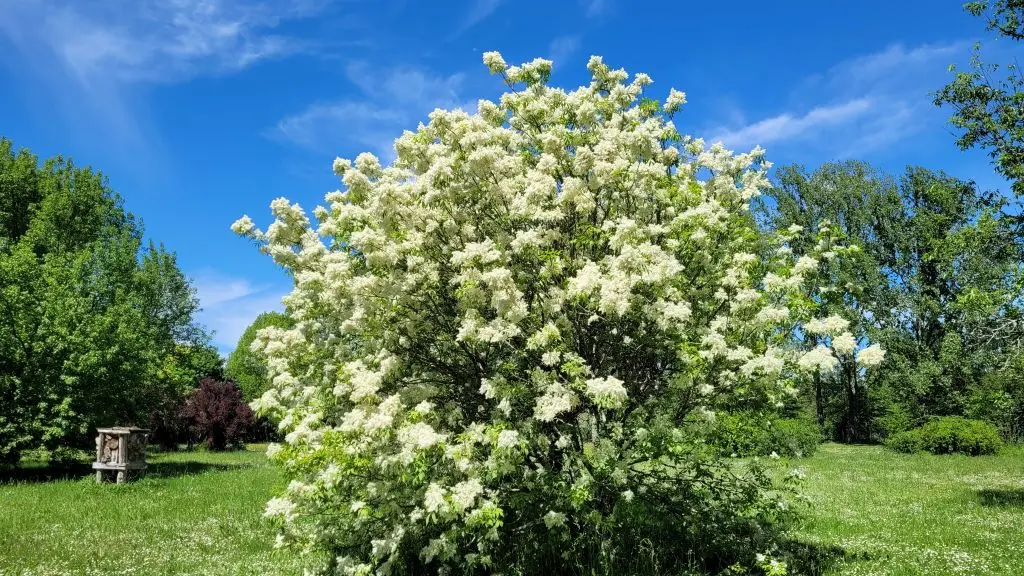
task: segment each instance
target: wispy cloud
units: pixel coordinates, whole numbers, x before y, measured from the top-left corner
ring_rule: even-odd
[[[567,60],[577,52],[580,46],[581,39],[579,35],[568,35],[555,38],[550,44],[548,50],[549,58],[554,62],[556,66],[562,65],[563,69]]]
[[[302,41],[275,31],[285,22],[309,17],[322,8],[322,3],[309,1],[274,4],[235,0],[117,0],[101,2],[58,2],[50,0],[24,0],[19,2],[7,2],[0,6],[0,32],[26,53],[43,52],[53,58],[80,82],[176,82],[199,75],[238,71],[263,60],[280,57],[303,49]]]
[[[713,140],[720,140],[730,145],[738,143],[754,143],[766,145],[785,140],[797,139],[824,129],[846,123],[871,111],[872,103],[866,97],[833,105],[814,108],[802,116],[795,116],[790,113],[785,113],[758,121],[735,130],[721,133],[715,136]]]
[[[214,331],[213,344],[224,354],[231,353],[243,332],[260,313],[275,310],[283,310],[281,299],[286,293],[280,286],[254,285],[249,280],[224,274],[205,268],[194,277],[194,282],[202,308],[197,318],[201,323]]]
[[[937,113],[929,94],[948,80],[947,65],[968,55],[970,43],[965,41],[945,44],[929,44],[910,48],[895,44],[884,50],[844,61],[825,72],[808,78],[792,88],[792,109],[759,119],[713,130],[716,140],[721,140],[729,147],[743,149],[759,146],[815,143],[829,154],[848,157],[881,149],[912,136],[930,124],[923,119]]]
[[[592,18],[600,16],[606,13],[610,10],[612,4],[612,0],[580,0],[581,5],[583,6],[586,16]]]
[[[282,118],[270,134],[312,150],[335,153],[345,144],[354,144],[369,148],[374,153],[386,157],[392,154],[392,141],[406,129],[412,128],[434,108],[471,107],[460,96],[464,79],[461,73],[445,76],[435,74],[423,68],[402,66],[384,70],[374,69],[364,61],[348,65],[346,72],[347,78],[362,92],[359,96],[332,102],[315,103],[300,113]]]
[[[271,1],[239,0],[33,0],[0,1],[0,51],[8,64],[33,85],[38,83],[54,100],[46,104],[55,108],[77,133],[86,134],[91,141],[102,141],[105,147],[131,155],[134,162],[149,161],[160,138],[148,128],[143,87],[186,82],[196,77],[235,73],[267,60],[280,58],[309,49],[307,42],[284,32],[289,23],[309,18],[324,9],[326,0]]]
[[[449,37],[449,41],[455,39],[488,17],[500,7],[502,0],[473,0],[473,5],[468,11],[458,27],[452,33]]]

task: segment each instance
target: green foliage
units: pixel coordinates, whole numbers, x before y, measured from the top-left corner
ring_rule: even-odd
[[[270,384],[266,372],[266,362],[262,355],[250,348],[260,329],[270,326],[281,328],[291,328],[294,324],[292,319],[283,313],[275,312],[266,312],[259,315],[241,336],[235,349],[228,358],[225,370],[226,377],[239,385],[246,401],[251,401],[260,397]]]
[[[923,443],[919,431],[915,429],[901,432],[893,435],[887,438],[884,443],[886,447],[897,452],[910,454],[923,451]]]
[[[721,455],[745,457],[770,455],[804,457],[812,455],[822,440],[818,425],[805,419],[777,417],[749,412],[718,414],[709,442]]]
[[[148,412],[189,387],[181,373],[162,369],[180,362],[182,344],[197,350],[207,347],[205,334],[191,320],[199,303],[171,253],[153,244],[143,249],[142,229],[101,175],[58,156],[41,164],[25,149],[15,154],[9,141],[0,139],[0,316],[0,442],[0,460],[13,461],[25,449],[91,445],[92,430],[96,425],[147,424]]]
[[[979,385],[972,391],[966,402],[966,416],[991,422],[998,428],[1002,437],[1017,442],[1024,440],[1024,352],[1000,367],[989,371],[983,376]]]
[[[950,70],[955,72],[954,79],[934,96],[934,104],[949,106],[954,112],[949,122],[960,132],[957,143],[962,149],[980,148],[988,151],[998,172],[1013,183],[1013,190],[1018,197],[1024,195],[1024,112],[1024,78],[1016,61],[1003,65],[986,63],[982,60],[980,45],[976,45],[969,71],[956,71],[951,65]],[[986,28],[1001,37],[1017,42],[1024,40],[1024,3],[1020,0],[986,0],[966,3],[965,8],[973,15],[986,18]]]
[[[954,416],[934,419],[920,427],[894,435],[886,441],[886,446],[895,451],[909,453],[923,451],[939,454],[960,453],[970,455],[985,455],[997,453],[1003,444],[998,431],[991,423]]]
[[[807,401],[813,403],[819,420],[839,441],[877,441],[927,421],[932,416],[975,414],[1010,427],[1017,396],[1006,386],[984,385],[984,379],[1021,350],[1014,333],[1021,327],[1022,248],[1008,201],[994,193],[979,191],[974,184],[920,168],[908,168],[900,178],[891,177],[859,162],[825,164],[811,175],[799,167],[783,167],[777,175],[778,183],[760,212],[765,226],[781,230],[795,224],[803,228],[793,250],[800,252],[813,246],[815,232],[827,222],[860,251],[832,266],[821,266],[822,285],[838,287],[815,295],[813,305],[853,320],[853,333],[881,343],[888,353],[882,366],[869,374],[846,362],[835,374],[815,378]],[[796,334],[798,345],[813,346],[817,341]],[[986,386],[1000,388],[985,398],[980,389]]]

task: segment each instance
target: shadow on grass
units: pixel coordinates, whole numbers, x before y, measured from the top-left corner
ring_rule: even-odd
[[[12,483],[40,483],[69,480],[76,480],[94,475],[96,471],[91,468],[91,462],[47,463],[38,463],[32,462],[13,467],[0,467],[0,485]],[[166,478],[193,475],[213,471],[237,470],[252,467],[249,463],[230,464],[210,463],[194,461],[166,461],[164,462],[149,462],[147,468],[142,477]],[[140,477],[133,474],[132,480]]]
[[[92,473],[91,464],[83,462],[53,463],[49,464],[33,462],[12,467],[6,467],[0,468],[0,484],[17,483],[37,483],[77,479]]]
[[[981,489],[976,492],[979,503],[984,506],[999,507],[1003,507],[1024,508],[1024,489],[1020,488],[1008,488],[1004,489]]]
[[[865,553],[851,554],[838,546],[804,542],[797,540],[788,540],[781,545],[783,554],[793,574],[802,574],[810,576],[819,576],[825,573],[838,562],[842,560],[861,559],[868,559]]]
[[[144,476],[151,477],[165,478],[192,475],[214,471],[219,471],[238,470],[252,467],[252,464],[243,463],[233,464],[210,463],[193,461],[170,461],[166,462],[159,462],[149,463]]]

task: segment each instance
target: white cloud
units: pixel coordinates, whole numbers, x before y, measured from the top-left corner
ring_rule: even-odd
[[[879,52],[850,59],[840,63],[823,73],[808,78],[791,89],[792,109],[747,123],[712,130],[715,140],[720,140],[733,149],[747,149],[757,145],[768,146],[813,143],[821,150],[833,156],[848,157],[882,149],[907,138],[936,123],[941,112],[932,105],[931,93],[949,80],[947,68],[950,63],[966,58],[971,43],[965,41],[943,44],[931,44],[910,48],[895,44]]]
[[[325,0],[0,0],[0,55],[28,86],[40,85],[31,91],[47,93],[51,101],[42,104],[56,110],[70,133],[129,159],[136,165],[154,165],[163,147],[147,112],[145,88],[155,85],[185,82],[196,77],[235,73],[269,59],[279,58],[312,48],[307,41],[285,33],[289,24],[319,14],[325,7]]]
[[[793,116],[790,112],[761,120],[738,129],[721,133],[713,137],[714,142],[720,140],[729,145],[740,145],[751,143],[766,145],[785,140],[794,140],[812,133],[816,133],[824,128],[846,123],[871,111],[872,103],[866,97],[838,104],[814,108],[802,116]]]
[[[221,353],[226,355],[234,349],[243,332],[260,313],[274,310],[279,311],[283,310],[281,299],[287,292],[281,286],[255,285],[247,279],[226,275],[206,268],[194,277],[194,282],[202,309],[197,315],[197,320],[214,331],[213,343]]]
[[[369,149],[380,156],[387,157],[393,153],[392,142],[405,129],[411,129],[431,111],[437,107],[475,110],[475,102],[464,102],[460,96],[464,77],[461,73],[445,76],[434,74],[427,70],[409,66],[402,66],[385,70],[373,69],[363,61],[348,65],[346,75],[361,93],[358,97],[331,102],[315,103],[302,112],[281,119],[271,134],[312,150],[337,153],[344,144],[355,144]]]
[[[561,66],[563,70],[568,59],[577,52],[579,48],[581,39],[579,35],[568,35],[559,37],[553,40],[549,46],[548,51],[549,58],[553,61],[555,66]]]
[[[467,31],[491,15],[500,5],[503,0],[473,0],[473,5],[466,15],[457,29],[449,36],[449,40],[453,40]]]
[[[237,71],[262,60],[284,56],[302,49],[302,41],[277,33],[276,29],[287,21],[307,18],[323,7],[320,2],[261,3],[237,0],[112,0],[101,2],[58,2],[51,0],[23,0],[0,5],[0,32],[26,54],[46,54],[84,85],[113,81],[122,83],[171,82],[186,80],[197,75]]]
[[[586,16],[591,18],[600,16],[608,12],[611,8],[612,0],[580,0],[580,2],[584,8]]]

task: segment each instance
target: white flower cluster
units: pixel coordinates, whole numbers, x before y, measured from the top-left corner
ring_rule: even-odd
[[[713,417],[715,405],[737,390],[761,392],[771,402],[793,391],[789,383],[799,372],[834,369],[836,357],[824,346],[801,356],[773,343],[780,332],[830,335],[836,352],[851,353],[857,344],[845,335],[849,323],[836,316],[799,325],[798,305],[824,256],[816,253],[794,258],[781,239],[767,275],[749,210],[751,200],[769,185],[762,149],[740,154],[678,133],[668,117],[685,103],[685,94],[672,90],[662,108],[640,102],[649,77],[612,69],[595,56],[588,64],[593,82],[570,92],[547,85],[552,63],[543,59],[510,67],[497,52],[487,52],[483,63],[515,88],[495,102],[481,101],[476,112],[434,110],[426,123],[395,140],[395,162],[385,167],[370,153],[333,162],[344,189],[329,193],[312,223],[302,208],[281,198],[271,204],[274,222],[263,232],[246,216],[233,226],[294,275],[294,289],[283,301],[295,327],[263,329],[252,346],[265,356],[272,386],[253,406],[277,421],[287,441],[267,454],[289,465],[298,482],[268,504],[267,514],[280,522],[285,541],[308,550],[319,546],[364,552],[337,559],[342,574],[386,573],[406,542],[423,542],[422,560],[468,572],[488,567],[510,505],[535,498],[525,509],[551,511],[529,522],[554,530],[567,524],[566,509],[583,517],[603,482],[626,501],[645,497],[644,477],[622,462],[644,462],[648,473],[670,457],[671,442],[685,438],[688,414]],[[862,366],[877,364],[884,353],[870,346],[857,355]],[[655,443],[629,441],[638,426],[666,440]],[[603,480],[591,474],[597,468],[617,471]]]
[[[857,360],[863,367],[874,367],[878,365],[883,361],[885,354],[884,350],[878,344],[873,344],[861,350],[857,355]]]

